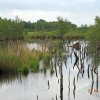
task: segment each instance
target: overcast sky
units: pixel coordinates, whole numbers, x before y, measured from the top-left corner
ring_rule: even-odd
[[[14,18],[15,16],[19,16],[19,18],[20,18],[27,21],[29,20],[33,22],[33,21],[37,21],[39,19],[43,19],[49,21],[57,20],[55,19],[59,16],[66,18],[72,22],[78,25],[85,24],[92,24],[94,23],[94,19],[96,15],[100,16],[100,0],[0,0],[0,16],[8,18]]]

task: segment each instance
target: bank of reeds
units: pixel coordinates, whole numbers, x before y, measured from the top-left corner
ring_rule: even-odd
[[[7,73],[11,72],[9,73],[18,72],[23,72],[34,71],[38,71],[39,69],[39,62],[41,54],[39,51],[30,51],[29,49],[22,46],[20,47],[17,46],[16,48],[14,47],[8,46],[5,50],[5,47],[3,50],[3,47],[0,51],[0,72],[3,73]]]

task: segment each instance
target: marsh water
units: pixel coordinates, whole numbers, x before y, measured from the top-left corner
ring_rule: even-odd
[[[47,40],[43,41],[34,41],[27,43],[23,44],[31,51],[33,50],[37,50],[41,52],[51,52],[52,56],[48,64],[47,64],[42,60],[40,60],[39,65],[39,71],[37,72],[28,72],[30,73],[26,75],[18,74],[1,74],[0,77],[0,100],[99,100],[100,98],[100,65],[99,67],[100,62],[100,58],[99,45],[92,43],[88,41],[81,40],[69,41],[60,41],[56,40],[50,41]]]

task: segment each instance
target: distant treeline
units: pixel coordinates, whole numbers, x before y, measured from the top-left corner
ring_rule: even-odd
[[[0,40],[10,40],[23,39],[24,25],[22,21],[17,17],[15,18],[17,19],[13,20],[9,19],[9,20],[5,18],[6,19],[4,19],[0,17]]]
[[[25,29],[29,30],[30,31],[51,31],[58,30],[59,26],[59,21],[56,21],[48,22],[42,19],[38,20],[36,21],[38,22],[32,22],[28,21],[28,22],[23,21],[24,25],[25,25]],[[67,18],[64,22],[64,26],[66,29],[66,31],[71,30],[77,29],[76,28],[77,26],[76,25],[71,23],[72,22],[67,21]]]
[[[68,34],[78,33],[76,34],[82,33],[86,33],[90,34],[90,36],[94,38],[95,34],[98,37],[97,35],[100,33],[100,17],[96,16],[95,20],[95,24],[93,25],[88,26],[86,25],[82,25],[79,27],[75,24],[72,23],[66,19],[64,19],[60,17],[57,18],[57,21],[48,22],[42,19],[38,20],[36,21],[38,22],[32,22],[28,21],[28,22],[21,20],[17,17],[16,16],[15,20],[3,18],[0,17],[0,40],[10,40],[23,39],[25,34],[28,32],[40,32],[42,34],[44,32],[57,31],[59,35],[60,34],[61,35],[69,33]]]

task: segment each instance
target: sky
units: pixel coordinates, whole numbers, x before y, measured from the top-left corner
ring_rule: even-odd
[[[57,20],[57,17],[60,16],[67,19],[73,23],[78,25],[79,27],[81,24],[85,24],[89,25],[94,24],[95,15],[96,16],[100,16],[100,0],[0,0],[0,15],[1,17],[5,17],[9,19],[10,18],[14,19],[17,16],[19,16],[19,18],[25,20],[25,21],[29,21],[34,22],[40,19],[43,19],[47,21],[53,21]]]

